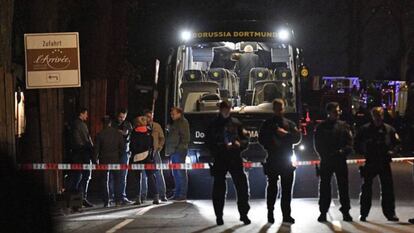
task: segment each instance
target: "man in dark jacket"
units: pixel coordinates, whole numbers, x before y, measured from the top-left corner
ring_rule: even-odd
[[[125,143],[124,150],[120,162],[122,164],[129,164],[130,156],[131,152],[130,151],[130,138],[133,128],[130,122],[126,119],[128,114],[128,110],[124,108],[118,109],[117,115],[115,121],[111,126],[117,129],[122,133],[124,140],[124,145]],[[121,196],[119,200],[118,204],[122,205],[134,203],[128,199],[126,193],[127,178],[128,174],[128,170],[121,170],[119,175],[120,181]],[[110,185],[111,184],[113,190],[114,183],[111,179]]]
[[[327,119],[318,125],[315,130],[314,139],[314,147],[321,160],[319,172],[320,179],[319,190],[319,204],[320,214],[318,221],[323,222],[327,222],[326,215],[330,207],[331,199],[331,179],[334,172],[337,182],[341,206],[340,211],[342,212],[344,221],[352,221],[352,217],[349,215],[350,205],[348,175],[348,169],[346,161],[347,156],[353,152],[353,138],[350,126],[345,122],[339,120],[341,110],[338,103],[334,102],[331,102],[326,105],[326,111],[328,115]]]
[[[235,70],[238,75],[239,75],[240,79],[240,85],[239,87],[242,103],[246,104],[245,92],[248,88],[250,71],[251,69],[256,67],[259,66],[259,56],[255,54],[254,53],[253,47],[250,45],[246,45],[244,49],[244,53],[240,56],[239,60],[236,64]]]
[[[290,205],[292,188],[294,180],[294,172],[295,168],[292,164],[292,145],[300,141],[300,133],[293,122],[284,117],[285,102],[281,99],[275,99],[273,102],[273,106],[274,116],[263,123],[259,132],[259,141],[264,147],[268,153],[267,161],[263,164],[264,172],[267,176],[268,180],[267,189],[267,197],[268,219],[269,224],[275,222],[273,213],[278,191],[278,185],[277,183],[279,175],[281,178],[282,193],[281,202],[281,206],[283,217],[283,222],[292,223],[296,222],[291,216],[291,209]]]
[[[366,124],[361,128],[356,137],[357,147],[359,150],[366,158],[365,166],[361,167],[361,175],[364,181],[361,189],[360,202],[361,206],[360,213],[360,220],[365,222],[370,210],[372,197],[372,183],[374,178],[378,175],[381,183],[381,197],[383,213],[389,221],[397,221],[399,220],[395,213],[395,199],[392,174],[390,164],[392,160],[392,156],[396,154],[399,146],[399,137],[394,128],[391,126],[383,122],[384,118],[384,110],[380,107],[374,107],[371,111],[372,122]]]
[[[214,163],[211,169],[211,173],[214,178],[212,197],[216,218],[217,225],[223,225],[223,210],[225,202],[226,192],[226,175],[228,171],[230,173],[237,192],[237,203],[240,216],[240,220],[246,224],[250,224],[250,221],[247,216],[250,207],[248,203],[249,195],[248,183],[243,166],[243,162],[240,156],[240,152],[247,142],[243,132],[241,124],[236,118],[230,117],[230,105],[226,102],[222,102],[220,105],[220,112],[209,127],[208,138],[208,145],[211,153],[214,159]]]
[[[172,107],[170,114],[173,121],[168,130],[168,134],[166,140],[166,152],[167,156],[170,156],[172,163],[185,163],[186,158],[188,150],[188,146],[190,141],[190,131],[189,124],[187,120],[183,115],[183,109],[176,107]],[[181,170],[176,170],[176,169],[172,171],[175,183],[174,201],[182,202],[186,201],[187,196],[188,182],[187,172],[185,169]]]
[[[122,156],[125,150],[125,145],[123,136],[121,132],[111,126],[111,120],[109,116],[105,116],[102,121],[104,128],[101,132],[97,135],[96,140],[94,157],[95,161],[99,161],[100,164],[119,164]],[[104,194],[103,198],[104,202],[104,207],[110,207],[110,195],[109,180],[111,176],[114,182],[114,186],[115,196],[116,201],[121,201],[122,197],[122,190],[119,188],[120,184],[119,176],[121,171],[111,170],[107,170],[104,176],[103,182]]]
[[[86,122],[88,118],[88,110],[85,108],[81,108],[78,113],[78,116],[72,125],[71,132],[71,154],[70,163],[90,164],[93,156],[93,144],[87,127]],[[87,200],[87,194],[89,182],[91,178],[92,170],[74,170],[69,173],[68,182],[68,192],[81,192],[83,196],[83,205],[86,207],[90,207],[94,206]]]

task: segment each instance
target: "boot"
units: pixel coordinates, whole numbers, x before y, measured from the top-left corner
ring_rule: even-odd
[[[139,195],[134,203],[134,205],[141,205],[142,203],[141,198]]]
[[[287,217],[283,217],[283,222],[285,223],[289,223],[294,224],[295,223],[295,219],[290,216],[285,216]]]
[[[319,217],[318,216],[318,221],[321,222],[326,222],[327,221],[327,217],[326,213],[321,213]]]
[[[386,216],[387,220],[389,221],[398,222],[399,220],[399,219],[396,215],[392,215],[390,216]]]
[[[268,223],[269,223],[273,224],[275,221],[273,213],[273,211],[269,210],[268,211],[268,217],[267,215],[268,219]]]
[[[157,205],[160,204],[159,198],[159,194],[154,194],[153,200],[153,204]]]
[[[249,218],[248,219],[247,215],[244,215],[240,217],[240,221],[242,221],[245,225],[249,225],[251,222]]]
[[[221,217],[216,217],[216,224],[219,225],[219,226],[224,224],[223,218]]]
[[[353,220],[354,219],[350,216],[349,212],[344,212],[343,215],[343,220],[347,222],[352,222]]]

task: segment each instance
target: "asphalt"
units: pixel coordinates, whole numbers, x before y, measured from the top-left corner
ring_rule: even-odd
[[[397,233],[414,232],[414,226],[407,223],[408,218],[414,218],[414,202],[413,165],[406,162],[392,164],[396,197],[397,214],[400,218],[400,222],[389,222],[383,217],[379,199],[380,194],[378,181],[374,185],[373,206],[367,222],[357,221],[359,210],[358,198],[361,181],[358,172],[358,165],[349,165],[350,193],[352,200],[351,214],[356,221],[350,223],[341,221],[342,217],[339,211],[338,201],[334,198],[328,215],[328,223],[323,224],[316,221],[319,214],[317,200],[318,183],[312,167],[299,167],[296,171],[296,177],[294,191],[294,198],[292,202],[292,215],[296,220],[296,224],[290,225],[281,223],[281,214],[279,208],[276,208],[275,215],[276,221],[274,225],[267,224],[265,199],[260,198],[250,200],[251,209],[249,216],[253,223],[245,227],[238,219],[238,214],[235,200],[230,197],[226,204],[224,215],[225,225],[216,227],[214,213],[211,200],[190,200],[186,203],[179,203],[167,202],[160,205],[153,205],[149,202],[140,207],[130,206],[107,208],[100,207],[100,202],[96,207],[77,214],[67,214],[56,218],[58,232],[70,233],[87,232],[93,233],[103,232],[108,233],[123,232],[158,232],[181,233],[190,232],[194,233],[215,232],[319,232],[362,232],[366,233],[373,232],[384,232]],[[262,188],[250,183],[251,190]],[[335,185],[333,186],[334,197],[336,196]],[[229,192],[233,191],[230,186]]]

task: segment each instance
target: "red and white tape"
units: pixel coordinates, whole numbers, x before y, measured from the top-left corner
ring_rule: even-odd
[[[157,170],[161,169],[166,170],[196,170],[209,169],[210,167],[208,163],[173,163],[151,164],[86,164],[75,164],[53,163],[34,163],[30,164],[20,164],[19,166],[21,170]],[[318,160],[313,160],[309,161],[301,161],[293,162],[294,166],[310,166],[319,164],[321,162]],[[262,164],[258,162],[244,162],[244,168],[257,168],[262,167]],[[414,161],[414,157],[405,157],[401,158],[393,158],[391,162],[405,162]],[[365,162],[365,159],[349,159],[346,164],[361,164]]]

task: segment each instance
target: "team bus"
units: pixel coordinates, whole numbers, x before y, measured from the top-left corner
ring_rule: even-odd
[[[257,141],[259,127],[264,120],[272,116],[271,100],[275,98],[281,98],[285,101],[287,117],[298,123],[301,116],[300,87],[300,68],[302,67],[301,50],[295,46],[293,29],[287,26],[269,25],[258,22],[247,21],[230,24],[219,24],[227,26],[202,27],[194,26],[186,28],[179,33],[181,44],[176,48],[170,62],[166,88],[168,102],[166,113],[171,106],[179,106],[184,110],[184,114],[190,123],[191,139],[189,150],[188,162],[209,162],[211,157],[206,144],[207,128],[211,121],[218,113],[218,104],[224,100],[232,103],[231,115],[241,121],[249,138],[249,147],[241,154],[250,161],[260,161],[267,153]],[[207,179],[203,171],[190,171],[190,184],[200,183],[200,179]],[[255,183],[263,186],[262,192],[256,194],[263,197],[265,181],[260,170],[261,177]],[[250,181],[255,178],[254,172],[250,171]],[[294,157],[296,148],[292,148],[292,154]],[[198,197],[205,192],[199,190]],[[306,76],[306,69],[301,73]]]

